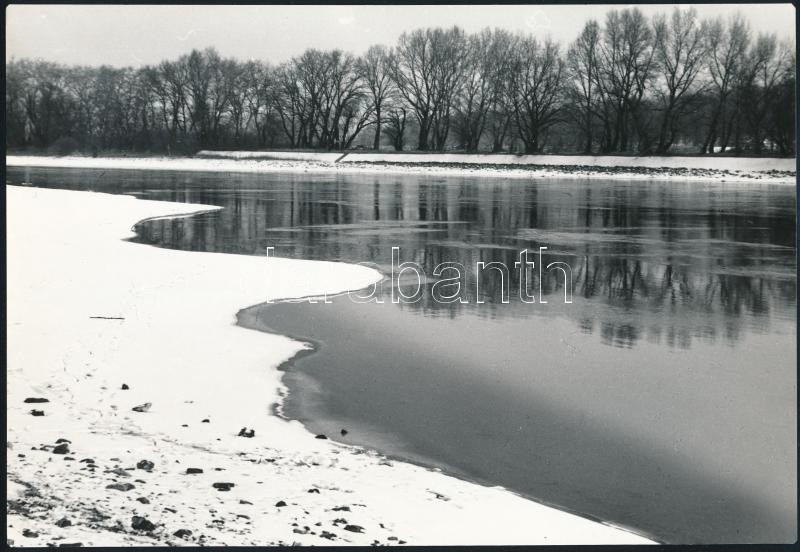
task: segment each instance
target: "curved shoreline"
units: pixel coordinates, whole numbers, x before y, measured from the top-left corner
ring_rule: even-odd
[[[395,454],[384,450],[374,449],[378,454],[388,459],[411,464],[429,470],[436,471],[468,483],[488,488],[501,489],[525,500],[531,501],[546,507],[561,511],[610,528],[624,531],[662,545],[667,543],[639,529],[616,524],[585,512],[579,511],[540,499],[478,477],[469,475],[447,464],[430,459],[426,461],[409,455]],[[237,312],[237,324],[243,328],[286,337],[310,346],[299,351],[279,364],[277,370],[284,374],[296,367],[298,361],[307,356],[321,354],[321,343],[309,337],[280,332],[272,328],[259,327],[255,324],[251,325],[243,321],[243,317],[249,311],[283,303],[289,303],[320,297],[312,295],[307,297],[277,300],[270,303],[263,303],[246,307]],[[286,390],[286,396],[281,396],[277,402],[273,403],[271,410],[274,415],[289,421],[298,421],[312,435],[318,434],[306,422],[289,416],[283,410],[285,400],[291,392],[283,377],[281,380]],[[368,446],[338,441],[335,434],[329,438],[344,446],[359,449],[374,450]],[[327,297],[333,298],[357,290],[350,290]]]
[[[298,352],[298,344],[286,338],[245,332],[230,323],[231,304],[256,304],[265,297],[317,295],[369,285],[375,276],[361,268],[332,262],[326,276],[338,274],[338,284],[311,275],[311,283],[298,283],[297,271],[320,262],[166,250],[123,241],[132,236],[125,220],[189,214],[186,205],[83,192],[7,187],[9,210],[9,303],[8,442],[16,451],[36,450],[9,456],[10,495],[7,525],[16,545],[41,545],[65,539],[91,544],[182,544],[172,533],[177,527],[195,529],[194,544],[331,544],[330,537],[312,528],[335,516],[333,506],[358,500],[351,513],[357,532],[330,521],[337,543],[483,544],[518,543],[646,543],[647,539],[524,500],[505,490],[481,487],[407,464],[391,464],[392,477],[386,477],[387,461],[378,455],[311,438],[303,426],[263,414],[263,391],[278,384],[277,362]],[[76,456],[92,455],[93,463],[64,462],[52,452],[56,436],[69,439]],[[118,470],[140,481],[136,494],[105,490],[104,484],[124,477]],[[22,397],[48,395],[46,417],[30,417]],[[130,529],[130,512],[148,516],[157,529],[143,532]],[[237,482],[231,492],[221,495],[210,485],[213,477]],[[259,429],[254,439],[243,439],[234,432],[243,423]],[[182,475],[186,465],[203,465],[209,474],[198,477]],[[142,471],[129,467],[144,457],[155,462],[157,468]],[[144,414],[130,413],[131,404],[153,403],[153,410]],[[56,529],[52,516],[72,516],[73,525]],[[120,321],[91,321],[91,315],[114,312]],[[158,503],[152,507],[133,499],[144,490]],[[447,501],[430,498],[429,485],[450,496]],[[277,285],[265,294],[258,275]],[[50,515],[38,520],[29,514],[44,507]],[[309,527],[298,532],[291,519],[306,521]],[[210,467],[223,463],[225,472],[216,476]],[[209,425],[181,423],[196,422],[203,415],[211,419]],[[272,504],[279,497],[287,499],[285,508]],[[130,384],[129,390],[119,391],[120,380]],[[41,347],[43,330],[49,346]],[[531,534],[531,519],[539,530]],[[261,508],[259,515],[244,515]],[[223,432],[215,432],[221,419]]]

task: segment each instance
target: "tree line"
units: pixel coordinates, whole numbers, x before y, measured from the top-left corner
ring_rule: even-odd
[[[224,58],[211,48],[140,68],[66,66],[39,60],[13,60],[6,65],[6,147],[57,153],[119,151],[193,153],[200,149],[290,148],[340,150],[356,147],[446,151],[628,153],[715,152],[793,154],[795,150],[795,51],[791,42],[779,42],[775,34],[753,34],[741,14],[700,20],[693,8],[647,18],[637,7],[607,12],[604,22],[588,21],[577,38],[566,48],[549,38],[488,28],[470,35],[459,28],[423,28],[402,34],[394,46],[372,45],[361,57],[343,51],[310,49],[280,65]]]

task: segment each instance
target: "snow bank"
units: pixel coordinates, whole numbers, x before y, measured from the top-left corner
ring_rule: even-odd
[[[379,274],[367,268],[347,264],[167,250],[125,241],[133,223],[144,218],[192,213],[214,207],[138,200],[125,196],[8,186],[8,338],[7,399],[8,535],[15,545],[42,546],[50,544],[117,545],[217,544],[236,545],[303,544],[483,544],[646,543],[645,538],[523,499],[502,489],[479,486],[412,465],[386,460],[375,453],[313,437],[298,422],[286,422],[270,414],[270,404],[279,401],[283,388],[276,367],[303,346],[285,337],[246,330],[234,325],[236,309],[274,298],[336,292],[369,285]],[[133,531],[133,516],[144,518],[156,527],[151,531]],[[58,439],[69,439],[66,455],[53,452]],[[256,430],[252,438],[236,436],[243,426]],[[227,491],[216,490],[214,483],[234,483]],[[25,398],[45,398],[49,402],[28,404]],[[133,406],[152,404],[145,412],[132,411]],[[174,536],[181,529],[192,531],[191,536]],[[187,468],[200,468],[203,473],[187,474]]]
[[[336,168],[333,164],[293,160],[265,160],[222,158],[144,157],[99,157],[95,158],[79,156],[51,157],[43,156],[7,156],[6,161],[7,166],[21,166],[55,168],[74,168],[142,170],[191,171],[216,172],[243,172],[247,173],[270,172],[302,172],[312,168],[317,172],[335,172]]]
[[[270,152],[248,151],[221,151],[201,150],[196,157],[205,158],[236,159],[241,160],[282,160],[309,161],[327,163],[334,163],[345,154],[336,152],[332,153],[316,152]]]
[[[517,179],[580,178],[648,181],[653,180],[668,180],[702,182],[753,182],[763,184],[795,184],[794,161],[790,159],[792,170],[782,171],[788,165],[784,159],[756,160],[760,163],[768,161],[771,167],[783,173],[779,174],[753,169],[737,169],[734,160],[741,164],[746,160],[739,158],[712,159],[708,161],[732,163],[728,169],[687,168],[674,168],[657,166],[656,158],[595,158],[604,160],[623,159],[627,166],[602,166],[577,164],[576,159],[585,159],[587,163],[594,158],[562,157],[573,161],[567,165],[530,166],[519,162],[520,157],[508,156],[518,160],[516,164],[470,163],[466,161],[470,156],[449,156],[459,158],[458,164],[447,164],[448,155],[385,155],[386,160],[370,162],[370,154],[349,155],[339,162],[317,160],[238,158],[234,154],[254,152],[220,152],[217,158],[115,157],[94,158],[74,156],[60,157],[28,156],[8,156],[6,162],[8,166],[187,171],[258,173],[374,174],[400,174]],[[642,159],[642,166],[634,165],[631,159]],[[657,158],[662,159],[701,159],[697,158]],[[556,156],[539,156],[554,160]],[[400,161],[408,157],[413,161]]]

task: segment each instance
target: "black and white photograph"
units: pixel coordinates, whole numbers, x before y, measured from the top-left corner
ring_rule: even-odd
[[[10,547],[268,547],[566,545],[796,545],[798,538],[797,336],[796,9],[792,3],[574,4],[300,4],[8,4],[5,9],[5,130],[6,544]]]

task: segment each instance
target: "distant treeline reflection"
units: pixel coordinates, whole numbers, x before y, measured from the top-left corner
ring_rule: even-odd
[[[559,185],[400,178],[349,183],[337,177],[321,186],[299,177],[283,177],[288,181],[267,193],[241,185],[211,192],[189,188],[168,193],[173,200],[223,205],[224,210],[195,217],[147,222],[139,226],[140,241],[172,248],[264,255],[271,246],[276,256],[375,263],[389,273],[392,246],[400,247],[402,261],[418,262],[429,277],[439,263],[452,262],[473,268],[476,262],[499,262],[513,268],[521,250],[547,247],[544,262],[566,262],[572,269],[574,304],[564,306],[563,275],[553,272],[538,281],[538,269],[528,286],[536,290],[537,304],[524,304],[518,298],[519,271],[509,270],[511,304],[501,304],[502,284],[498,271],[484,271],[480,286],[482,304],[478,304],[473,273],[468,271],[464,294],[467,304],[438,302],[428,292],[416,303],[399,305],[428,316],[528,317],[550,308],[577,320],[582,331],[599,333],[608,344],[632,347],[640,338],[688,348],[694,338],[738,340],[746,329],[764,329],[773,315],[793,319],[796,300],[795,279],[794,194],[760,193],[756,190],[694,193],[690,187],[578,184],[565,187]],[[539,288],[548,305],[539,304]]]

